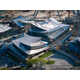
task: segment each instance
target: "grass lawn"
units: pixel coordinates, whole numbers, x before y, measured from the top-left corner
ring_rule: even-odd
[[[47,60],[40,58],[36,58],[38,59],[29,59],[27,62],[28,65],[30,65],[40,62],[44,64],[54,64],[56,62],[52,60]]]
[[[46,52],[42,55],[35,59],[31,59],[27,60],[27,64],[31,65],[39,62],[46,64],[54,64],[54,61],[52,60],[48,60],[44,59],[51,55],[53,54],[51,53],[53,52],[50,51]]]
[[[53,54],[51,51],[47,51],[49,52],[46,52],[42,55],[38,58],[45,58]]]
[[[47,64],[54,64],[55,62],[56,61],[50,60],[48,60]]]
[[[8,68],[0,68],[0,70],[8,70]]]

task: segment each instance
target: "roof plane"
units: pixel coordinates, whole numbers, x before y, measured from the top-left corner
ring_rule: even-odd
[[[11,29],[12,28],[7,25],[0,24],[0,33],[2,33]]]
[[[15,45],[24,52],[29,55],[37,53],[42,51],[48,49],[48,46],[43,47],[38,49],[28,50],[28,47],[26,46],[34,47],[38,46],[42,46],[46,44],[48,44],[48,42],[42,41],[41,42],[41,37],[34,37],[27,35],[26,35],[23,37],[13,41],[14,46]],[[22,46],[21,47],[21,45],[22,45]],[[24,48],[25,47],[27,48]]]
[[[59,22],[53,18],[50,18],[42,22],[29,21],[22,21],[26,23],[32,24],[44,30],[48,31],[58,27],[70,26],[69,25],[63,24],[60,22]]]
[[[16,45],[20,45],[18,44],[22,43],[26,45],[33,46],[43,45],[47,43],[48,42],[42,41],[41,42],[41,37],[34,37],[27,35],[26,34],[23,38],[19,38],[19,39],[13,41],[13,43]]]

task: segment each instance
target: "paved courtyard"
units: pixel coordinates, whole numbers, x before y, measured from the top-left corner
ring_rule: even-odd
[[[55,70],[58,69],[56,70],[60,69],[58,70],[62,69],[60,70],[67,69],[65,70],[70,69],[74,66],[72,66],[72,61],[66,57],[60,54],[56,53],[54,55],[53,53],[53,57],[52,55],[49,59],[51,59],[55,61],[55,63],[53,64],[46,65],[44,66],[46,70]]]

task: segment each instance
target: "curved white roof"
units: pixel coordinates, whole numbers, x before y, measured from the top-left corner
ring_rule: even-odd
[[[62,23],[57,21],[57,20],[53,18],[50,18],[42,22],[29,21],[24,21],[22,22],[29,23],[35,25],[35,26],[47,31],[54,29],[58,27],[61,28],[59,27],[70,26],[68,25],[62,24]]]
[[[43,51],[49,48],[47,47],[49,46],[47,46],[37,49],[31,50],[33,49],[29,50],[25,49],[24,47],[25,46],[23,45],[32,47],[37,46],[43,46],[43,45],[48,43],[49,42],[41,41],[41,37],[34,37],[27,35],[24,36],[24,37],[14,40],[13,43],[16,47],[20,49],[24,52],[29,55],[38,53],[39,52]],[[22,46],[20,46],[21,43]],[[27,48],[27,47],[26,46],[26,48]]]
[[[41,42],[41,37],[36,37],[30,36],[26,34],[24,37],[14,40],[13,43],[18,46],[19,46],[20,43],[30,46],[39,46],[47,43],[48,42],[42,41]]]

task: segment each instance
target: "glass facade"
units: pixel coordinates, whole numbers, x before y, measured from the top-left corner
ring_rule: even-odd
[[[31,35],[32,36],[41,36],[39,37],[45,36],[44,31],[46,31],[36,27],[33,28],[34,27],[30,28],[27,34]]]

